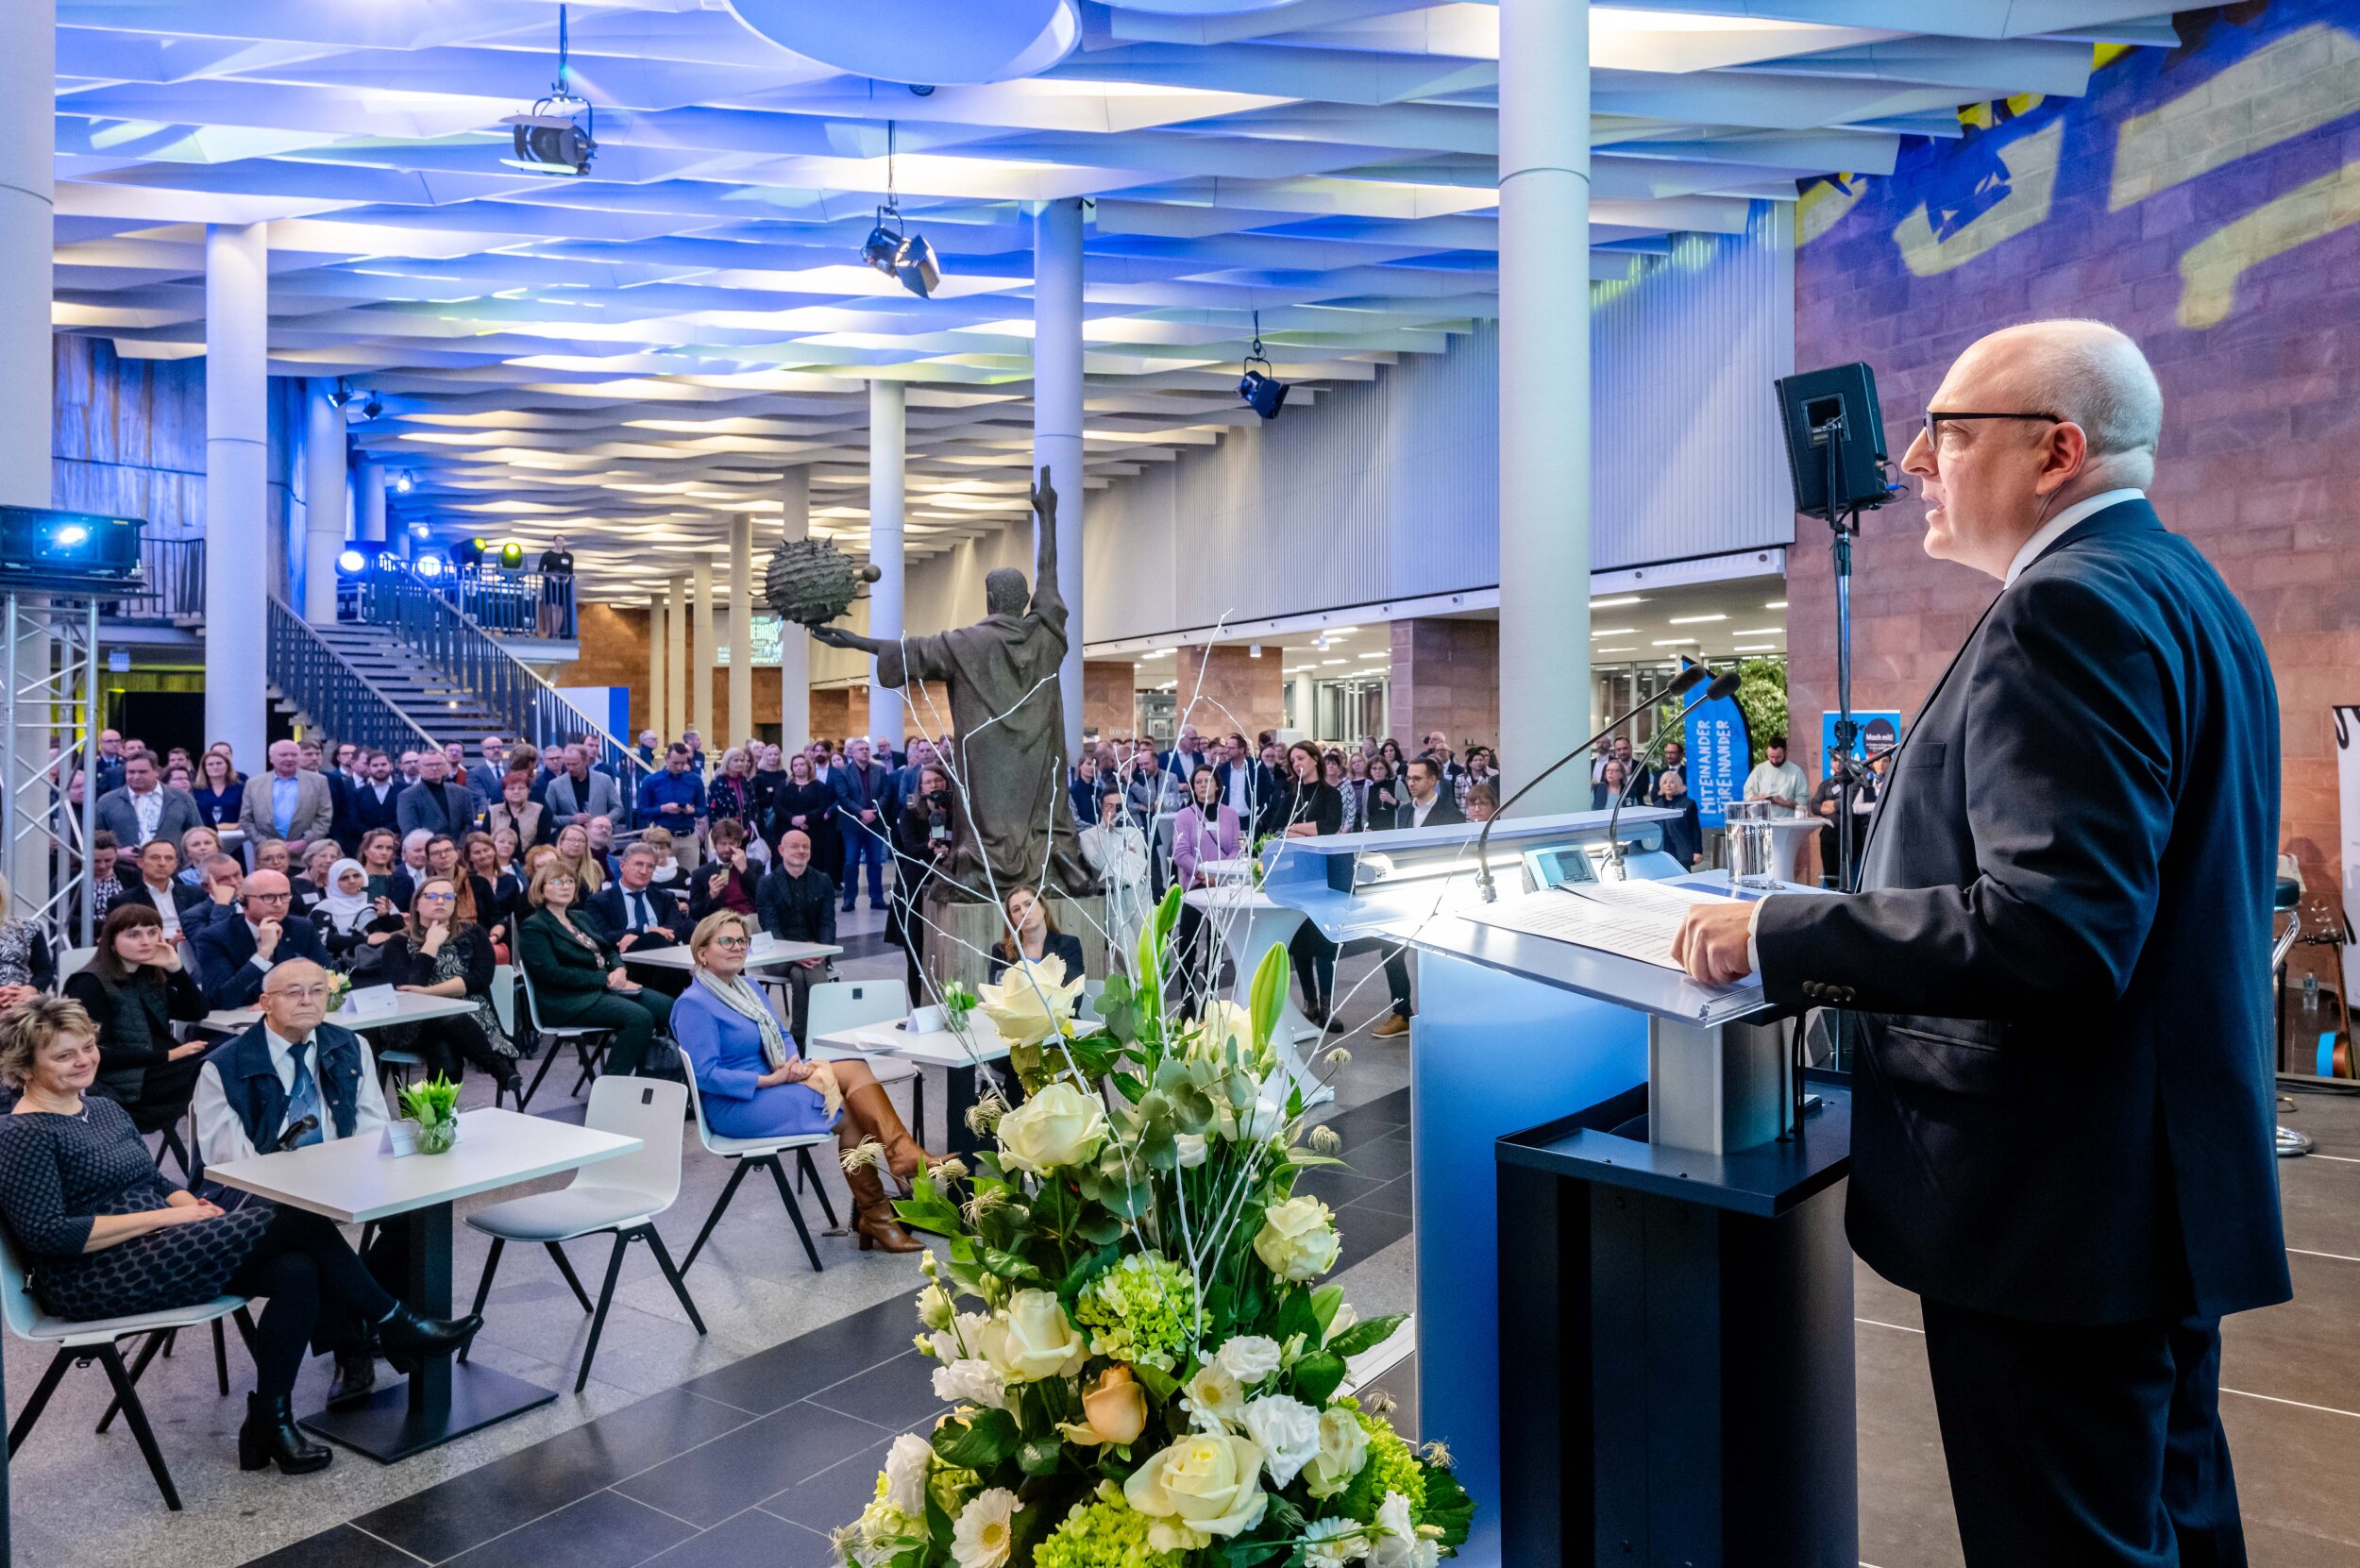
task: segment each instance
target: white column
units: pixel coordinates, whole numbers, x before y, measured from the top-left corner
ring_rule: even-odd
[[[899,639],[904,632],[903,534],[906,453],[905,390],[902,381],[880,379],[870,381],[869,481],[869,560],[880,569],[880,580],[869,587],[869,636],[881,639]],[[878,684],[872,661],[868,734],[884,737],[898,749],[906,733],[903,691]]]
[[[250,775],[264,771],[267,604],[267,226],[210,226],[207,231],[206,694],[206,740],[229,742],[237,767]]]
[[[1500,742],[1511,790],[1549,766],[1588,733],[1591,540],[1591,386],[1589,306],[1590,108],[1588,0],[1501,0],[1499,118],[1500,456]],[[1564,768],[1519,807],[1526,815],[1576,810],[1586,805],[1586,772],[1577,766]]]
[[[1059,670],[1066,750],[1070,760],[1084,733],[1084,677],[1083,525],[1085,495],[1083,328],[1084,311],[1084,223],[1080,200],[1058,200],[1042,205],[1035,218],[1035,470],[1049,467],[1060,499],[1057,522],[1057,586],[1068,610],[1068,647]]]
[[[336,615],[336,560],[346,538],[346,431],[342,412],[331,399],[334,381],[314,377],[307,389],[305,450],[306,509],[303,592],[303,618],[316,625],[333,624]]]
[[[358,470],[358,493],[356,504],[356,542],[381,546],[386,537],[386,475],[381,464],[364,462]]]
[[[664,735],[668,734],[665,710],[667,691],[666,654],[666,608],[663,593],[651,591],[649,596],[648,640],[649,659],[649,695],[646,712],[640,727]],[[636,735],[627,738],[635,743]]]
[[[55,81],[55,6],[49,3],[0,5],[0,362],[11,367],[0,379],[0,503],[46,508],[52,502],[52,278]],[[36,826],[50,809],[49,784],[37,756],[15,743],[20,722],[46,741],[49,716],[42,702],[8,708],[7,753],[0,756],[0,786],[15,790],[6,820],[17,843],[0,846],[20,912],[39,907],[50,890],[46,847]],[[31,616],[14,650],[20,687],[49,669],[53,649],[38,616]],[[0,692],[0,706],[14,703],[15,693]]]
[[[780,725],[783,757],[810,741],[810,636],[804,628],[791,623],[783,630],[782,645]],[[781,542],[798,541],[809,538],[810,469],[798,466],[785,469],[781,485],[783,508]]]
[[[677,740],[689,724],[686,696],[688,658],[687,621],[688,578],[675,574],[668,582],[666,623],[666,722],[662,732],[666,741]]]
[[[715,723],[713,673],[716,666],[710,555],[700,553],[693,563],[691,628],[695,646],[690,666],[692,721],[707,750],[708,760],[716,759],[723,744]]]
[[[1293,676],[1295,725],[1306,738],[1317,739],[1314,676],[1306,672]]]
[[[728,701],[723,746],[734,745],[754,733],[752,693],[752,607],[751,515],[742,513],[732,514],[729,530],[728,622],[731,655],[728,676]]]

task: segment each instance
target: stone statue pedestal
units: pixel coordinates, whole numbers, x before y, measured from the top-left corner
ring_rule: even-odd
[[[925,969],[937,991],[955,978],[972,989],[987,982],[990,947],[1005,934],[1005,919],[993,904],[969,900],[947,898],[930,888],[923,897],[922,911],[925,921]],[[1103,928],[1106,915],[1103,894],[1080,900],[1052,889],[1047,898],[1057,928],[1080,937],[1088,978],[1103,979],[1109,971],[1107,943]],[[915,997],[914,1003],[922,1004],[927,999]]]

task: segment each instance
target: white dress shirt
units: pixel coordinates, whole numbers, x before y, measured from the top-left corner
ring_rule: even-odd
[[[2010,563],[2003,579],[2003,588],[2011,586],[2030,565],[2059,537],[2086,517],[2125,501],[2145,498],[2143,490],[2133,487],[2122,487],[2097,494],[2073,504],[2048,520],[2027,540]]]
[[[174,895],[174,885],[170,880],[161,889],[147,885],[146,890],[168,939],[177,939],[181,930],[181,923]]]
[[[130,792],[138,827],[138,847],[143,847],[158,835],[164,799],[162,786],[159,784],[143,794],[135,790]]]
[[[2020,548],[2008,565],[2003,581],[2003,594],[2052,543],[2084,519],[2128,500],[2146,498],[2143,490],[2135,487],[2122,487],[2093,495],[2068,507],[2045,522]],[[1757,934],[1762,907],[1769,900],[1757,900],[1748,923],[1747,958],[1752,973],[1761,973]]]
[[[251,1157],[259,1153],[248,1138],[244,1124],[227,1103],[217,1055],[201,1069],[192,1102],[201,1158],[208,1165]],[[367,1040],[359,1038],[360,1078],[357,1086],[353,1138],[375,1137],[390,1119]],[[283,1089],[292,1100],[295,1083],[293,1044],[266,1025],[264,1031],[268,1051]],[[332,1116],[326,1114],[326,1095],[322,1088],[323,1140],[335,1140],[339,1136]],[[307,1054],[307,1066],[317,1072],[317,1050]]]

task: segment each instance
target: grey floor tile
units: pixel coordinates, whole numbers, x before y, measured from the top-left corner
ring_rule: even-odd
[[[416,1558],[349,1525],[342,1525],[251,1560],[249,1568],[415,1568]]]
[[[892,1432],[932,1424],[944,1408],[932,1390],[932,1374],[937,1363],[912,1349],[894,1358],[810,1396],[810,1402],[847,1413]]]
[[[880,1439],[876,1443],[843,1459],[822,1472],[763,1500],[764,1509],[823,1534],[851,1522],[873,1497],[875,1477],[882,1468],[891,1439]]]
[[[545,1568],[559,1562],[569,1568],[630,1568],[697,1533],[695,1526],[611,1491],[602,1491],[452,1559],[453,1568]]]
[[[793,1405],[618,1483],[621,1492],[700,1527],[709,1526],[749,1506],[820,1473],[851,1455],[872,1447],[880,1428],[854,1417],[808,1403]]]
[[[833,1560],[833,1550],[828,1537],[757,1508],[750,1508],[647,1560],[646,1568],[822,1568]]]

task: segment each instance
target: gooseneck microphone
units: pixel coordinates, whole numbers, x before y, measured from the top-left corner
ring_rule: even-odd
[[[1628,798],[1635,775],[1616,796],[1610,815],[1608,857],[1616,873],[1614,880],[1625,880],[1623,848],[1618,830],[1620,813]],[[1725,670],[1714,678],[1695,705],[1727,698],[1734,694],[1742,683],[1742,676],[1735,670]],[[1660,726],[1648,746],[1635,760],[1635,768],[1644,772],[1674,733],[1673,726]]]
[[[1706,680],[1710,672],[1708,666],[1697,664],[1684,667],[1665,689],[1647,697],[1615,717],[1508,797],[1485,826],[1475,844],[1478,861],[1476,885],[1486,902],[1496,902],[1496,892],[1488,864],[1488,842],[1492,827],[1513,804],[1576,757],[1583,755],[1599,741],[1644,710],[1669,698],[1677,698]]]

